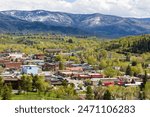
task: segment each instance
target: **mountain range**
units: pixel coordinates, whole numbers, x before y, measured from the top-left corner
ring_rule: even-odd
[[[0,33],[11,33],[22,32],[27,33],[27,32],[31,33],[45,32],[58,33],[70,35],[79,35],[96,36],[110,38],[116,38],[124,36],[135,35],[147,34],[150,33],[150,18],[126,18],[117,16],[107,15],[97,13],[93,14],[75,14],[59,12],[52,12],[43,10],[25,11],[12,10],[8,11],[0,11]]]

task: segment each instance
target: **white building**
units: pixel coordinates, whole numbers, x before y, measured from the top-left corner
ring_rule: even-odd
[[[19,53],[15,52],[17,53],[9,53],[9,57],[13,58],[14,59],[24,58],[23,57],[24,53]]]

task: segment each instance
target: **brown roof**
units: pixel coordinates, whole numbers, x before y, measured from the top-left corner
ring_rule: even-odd
[[[10,60],[8,60],[0,59],[0,64],[4,64],[10,62]]]
[[[81,67],[67,67],[66,70],[75,71],[83,71],[83,68]]]
[[[3,77],[4,81],[17,81],[21,79],[17,78],[14,78],[10,76],[8,77]]]
[[[33,56],[46,56],[43,54],[36,54]]]
[[[5,66],[5,68],[12,68],[19,69],[21,67],[22,63],[20,62],[9,62],[4,64]]]

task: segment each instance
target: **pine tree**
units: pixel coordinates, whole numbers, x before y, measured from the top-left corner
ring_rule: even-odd
[[[129,64],[126,70],[126,75],[132,76],[132,72],[131,67]]]
[[[145,74],[143,80],[143,81],[144,87],[146,83],[148,78],[146,69],[145,71]]]
[[[144,100],[145,98],[145,86],[147,82],[148,76],[147,75],[147,71],[145,69],[145,74],[143,78],[143,83],[141,83],[140,87],[139,98],[140,100]]]
[[[93,98],[93,91],[91,87],[92,86],[87,86],[86,95],[86,99],[88,100],[92,100]]]
[[[20,95],[22,92],[22,91],[20,84],[18,87],[18,93],[16,94]]]
[[[5,84],[2,92],[2,100],[10,100],[11,98],[12,91],[10,87]]]
[[[64,69],[64,65],[63,62],[59,62],[59,70],[63,70]]]
[[[0,94],[1,96],[3,85],[4,82],[1,76],[0,79]]]
[[[68,85],[68,81],[66,79],[62,81],[62,85],[65,87],[69,86]]]
[[[109,90],[106,90],[103,97],[104,100],[111,100],[111,94]]]
[[[99,79],[98,86],[101,86],[102,85],[102,81],[100,80]]]

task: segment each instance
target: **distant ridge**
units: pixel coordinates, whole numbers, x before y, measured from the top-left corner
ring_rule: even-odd
[[[90,14],[74,14],[59,12],[52,12],[43,10],[25,11],[9,10],[11,11],[1,11],[0,14],[0,33],[4,33],[9,32],[9,33],[14,32],[32,32],[36,33],[41,32],[50,32],[66,34],[71,35],[82,35],[97,36],[109,38],[117,38],[119,37],[132,35],[149,34],[150,32],[150,18],[125,18],[116,16],[99,14],[100,13]]]

